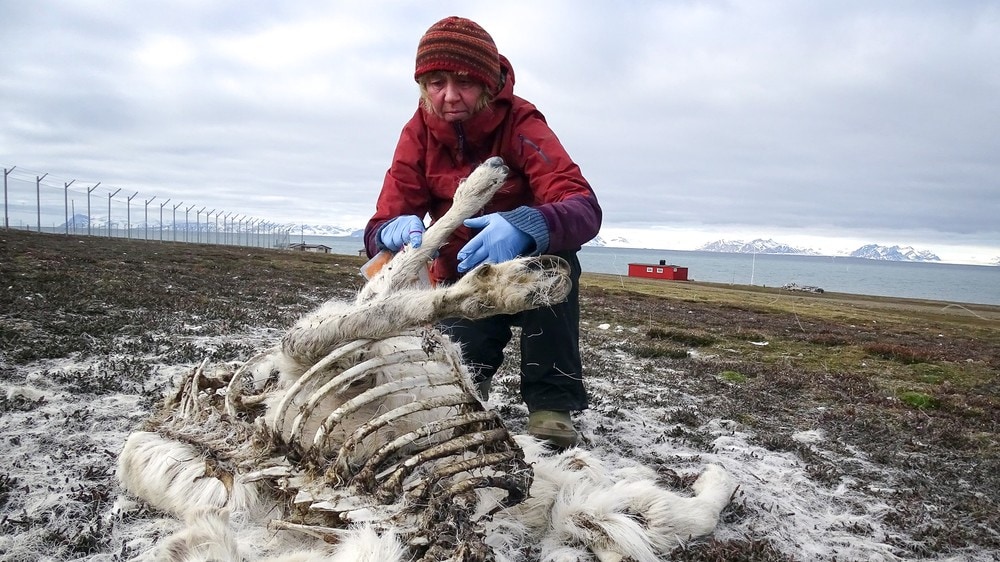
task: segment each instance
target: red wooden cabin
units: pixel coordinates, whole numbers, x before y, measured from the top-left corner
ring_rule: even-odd
[[[688,280],[688,268],[675,265],[667,264],[665,260],[660,260],[659,264],[655,265],[654,264],[628,263],[628,276],[633,277],[639,277],[656,279],[675,280]]]

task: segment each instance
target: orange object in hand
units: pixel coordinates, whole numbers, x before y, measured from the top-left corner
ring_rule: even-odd
[[[389,250],[382,250],[367,262],[361,266],[360,271],[363,276],[368,280],[372,279],[379,271],[395,257],[396,253]],[[430,278],[430,263],[428,263],[426,268],[422,269],[420,273],[420,278],[421,284],[427,287],[433,287],[437,284]]]

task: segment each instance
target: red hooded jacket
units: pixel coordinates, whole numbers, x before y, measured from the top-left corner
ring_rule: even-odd
[[[434,222],[449,209],[457,186],[479,164],[491,156],[501,156],[511,171],[505,184],[480,213],[508,212],[503,215],[515,226],[529,234],[535,240],[534,255],[576,250],[598,234],[603,214],[591,187],[534,105],[513,94],[514,74],[509,62],[501,55],[501,63],[505,76],[501,89],[489,106],[462,123],[449,123],[420,106],[403,129],[376,205],[376,212],[365,228],[366,251],[370,257],[382,249],[378,237],[382,224],[401,215],[429,216]],[[432,267],[432,275],[438,282],[457,279],[457,253],[475,233],[463,226],[455,232],[440,252]]]

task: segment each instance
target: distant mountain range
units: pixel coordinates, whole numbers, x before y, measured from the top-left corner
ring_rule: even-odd
[[[916,250],[909,246],[900,247],[896,245],[889,247],[873,244],[867,244],[848,254],[852,257],[870,259],[892,261],[903,261],[936,262],[941,261],[939,256],[927,250]]]
[[[789,254],[806,255],[820,255],[820,253],[811,249],[802,249],[793,247],[783,243],[777,242],[771,239],[757,239],[747,242],[741,240],[731,241],[722,239],[704,245],[697,250],[702,251],[733,253]]]
[[[811,255],[823,255],[812,249],[797,248],[769,239],[756,239],[751,242],[719,240],[706,244],[697,250],[704,251],[739,253],[782,254]],[[875,244],[867,244],[847,254],[847,256],[874,260],[934,262],[940,261],[940,257],[927,250],[917,250],[909,246],[886,246]]]
[[[345,227],[326,225],[307,225],[288,223],[289,224],[279,225],[279,229],[287,229],[292,235],[315,236],[333,236],[342,237],[347,236],[360,238],[364,236],[364,229],[356,229]]]

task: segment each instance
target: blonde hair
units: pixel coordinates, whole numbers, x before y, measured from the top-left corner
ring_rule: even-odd
[[[427,88],[427,84],[433,79],[442,76],[449,76],[447,75],[468,77],[470,75],[465,72],[434,71],[423,74],[417,78],[422,104],[425,110],[431,113],[435,113],[433,107]],[[488,107],[494,96],[488,90],[487,85],[480,83],[482,87],[482,92],[477,100],[472,113],[476,113]]]

